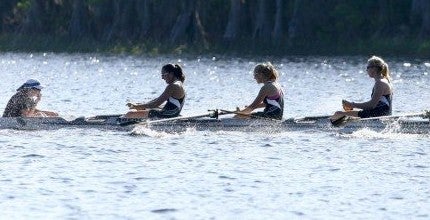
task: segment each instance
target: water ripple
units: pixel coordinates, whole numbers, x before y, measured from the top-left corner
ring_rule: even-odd
[[[45,156],[37,154],[28,154],[21,157],[25,158],[44,158]]]
[[[1,200],[0,207],[3,219],[260,219],[293,219],[297,218],[326,219],[337,218],[367,219],[428,218],[429,195],[429,135],[406,135],[388,131],[382,132],[362,130],[349,134],[319,130],[306,131],[256,132],[224,131],[197,131],[191,128],[177,133],[160,132],[138,126],[134,132],[128,132],[93,129],[64,129],[45,131],[0,130],[0,152],[2,156],[0,164]],[[183,109],[183,115],[194,115],[213,108],[231,109],[251,103],[260,87],[252,77],[252,69],[260,60],[268,59],[274,63],[281,74],[280,83],[285,90],[285,117],[331,114],[341,108],[341,99],[362,101],[369,97],[372,85],[364,70],[367,57],[287,57],[279,59],[264,58],[208,57],[142,57],[90,54],[27,54],[1,53],[0,57],[1,87],[5,97],[11,96],[20,82],[33,78],[41,79],[46,86],[39,108],[57,110],[63,117],[72,116],[122,113],[127,111],[126,100],[145,102],[160,94],[165,85],[159,74],[162,64],[182,60],[186,74],[187,101]],[[411,106],[411,100],[430,100],[430,80],[427,60],[388,58],[396,92],[395,113],[410,112],[428,108],[428,101],[416,102]],[[5,106],[8,98],[2,98],[0,106]]]
[[[151,212],[156,213],[163,213],[174,212],[178,211],[177,209],[169,208],[165,208],[163,209],[159,209],[151,210]]]

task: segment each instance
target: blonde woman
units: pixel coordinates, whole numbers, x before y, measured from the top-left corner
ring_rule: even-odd
[[[261,63],[255,66],[254,71],[254,78],[258,84],[262,83],[263,85],[260,90],[257,96],[251,104],[242,110],[239,109],[237,112],[239,116],[250,115],[261,117],[271,118],[281,120],[283,115],[284,105],[284,95],[280,85],[277,81],[279,76],[276,70],[273,65],[269,62],[265,63]],[[258,112],[252,113],[253,109],[254,110],[258,108],[264,108],[263,112]]]
[[[384,116],[391,115],[392,111],[392,103],[393,89],[390,78],[390,74],[388,66],[382,58],[375,56],[373,56],[368,60],[366,69],[369,76],[374,79],[374,84],[371,97],[369,101],[359,103],[345,100],[342,100],[343,107],[345,111],[339,111],[334,114],[331,118],[332,122],[339,120],[345,116],[350,116],[363,118]],[[353,110],[355,109],[362,109],[360,110]]]

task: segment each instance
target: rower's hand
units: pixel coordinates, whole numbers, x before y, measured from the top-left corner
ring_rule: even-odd
[[[342,104],[343,108],[345,111],[349,111],[353,110],[353,108],[351,102],[350,102],[346,100],[342,100]]]
[[[245,110],[248,106],[244,106],[244,107],[241,111],[240,107],[236,107],[236,112],[240,112]]]
[[[250,112],[246,109],[248,108],[245,108],[242,110],[241,111],[239,107],[237,107],[235,113],[237,114],[233,117],[236,118],[249,118]]]
[[[241,115],[243,116],[250,115],[252,110],[249,109],[245,107],[245,108],[241,110],[239,109],[241,108],[237,107],[235,112],[237,115],[235,116]]]
[[[129,108],[130,109],[136,109],[136,107],[137,105],[133,103],[128,103],[126,104]]]

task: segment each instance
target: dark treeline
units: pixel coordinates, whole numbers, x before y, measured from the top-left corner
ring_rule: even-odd
[[[83,42],[91,42],[92,48],[101,45],[120,45],[137,46],[144,50],[150,50],[157,47],[175,49],[240,51],[250,53],[275,53],[286,54],[316,52],[338,52],[347,51],[368,52],[374,50],[414,54],[425,53],[430,50],[430,0],[182,0],[178,1],[168,0],[0,0],[0,33],[9,43],[4,40],[0,43],[17,46],[31,39],[33,44],[41,43],[49,49],[49,43],[61,38],[64,45],[78,45]],[[47,39],[39,42],[35,39]]]

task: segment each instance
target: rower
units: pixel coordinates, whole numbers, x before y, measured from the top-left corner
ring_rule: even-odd
[[[331,118],[332,123],[336,124],[336,121],[339,121],[348,116],[363,118],[375,117],[391,115],[392,111],[392,105],[393,87],[391,83],[389,70],[388,66],[382,58],[375,56],[373,56],[368,60],[366,69],[369,76],[374,79],[374,84],[370,101],[359,103],[353,102],[345,100],[342,100],[342,104],[345,111],[337,111]],[[354,108],[363,110],[353,110]]]
[[[183,106],[185,97],[185,91],[183,87],[183,83],[185,79],[185,76],[183,72],[181,67],[177,64],[167,64],[162,67],[161,72],[161,77],[167,84],[167,85],[163,93],[158,97],[154,99],[147,103],[141,104],[131,103],[127,103],[128,107],[133,110],[124,115],[125,118],[168,118],[175,117],[179,116]],[[159,108],[165,101],[166,103],[161,110],[156,110],[153,108]]]
[[[43,87],[38,80],[33,79],[29,79],[17,89],[17,92],[12,96],[8,102],[2,117],[55,117],[59,115],[55,112],[40,110],[36,108],[38,103],[41,99],[41,89],[45,87]]]
[[[273,65],[269,62],[256,65],[254,69],[254,78],[258,84],[263,83],[263,85],[260,90],[257,96],[251,104],[242,110],[238,109],[236,117],[243,117],[247,115],[256,117],[260,117],[276,119],[281,120],[283,115],[284,103],[284,95],[280,85],[277,81],[279,77],[277,72]],[[253,109],[254,110],[258,108],[264,108],[263,112],[258,112],[252,113]]]

